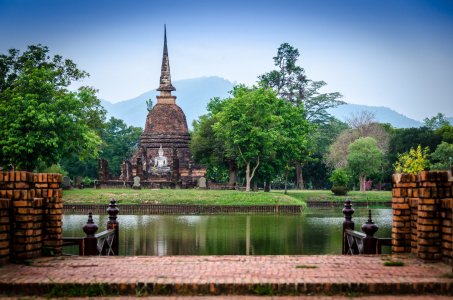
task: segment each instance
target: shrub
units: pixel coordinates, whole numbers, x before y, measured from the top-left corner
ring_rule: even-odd
[[[347,187],[343,186],[334,186],[331,190],[334,194],[340,196],[340,195],[342,196],[346,195],[349,190]]]
[[[373,182],[370,180],[368,181],[366,181],[365,184],[365,189],[366,191],[370,191],[372,187]]]
[[[343,168],[339,168],[339,169],[333,171],[332,174],[332,176],[328,179],[335,184],[333,185],[335,186],[340,186],[338,187],[347,186],[349,180],[348,176],[346,172]]]
[[[411,147],[409,153],[398,154],[398,161],[393,164],[393,166],[397,173],[405,173],[416,174],[428,168],[430,164],[428,158],[429,146],[422,150],[420,144],[416,150]]]
[[[86,177],[83,179],[83,183],[85,186],[89,186],[91,182],[91,180],[87,177]]]

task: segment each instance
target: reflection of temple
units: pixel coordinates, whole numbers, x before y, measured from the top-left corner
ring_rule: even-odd
[[[191,162],[192,155],[189,146],[190,137],[185,115],[181,108],[175,104],[176,96],[172,96],[171,92],[176,90],[171,83],[170,68],[167,48],[166,31],[165,33],[162,65],[159,90],[161,95],[157,97],[157,103],[148,114],[143,132],[136,152],[130,160],[125,160],[121,166],[122,172],[118,180],[108,174],[108,161],[99,159],[99,187],[113,187],[125,182],[133,182],[133,177],[137,176],[141,178],[142,187],[158,187],[162,188],[175,187],[181,188],[190,186],[206,173],[206,169]]]

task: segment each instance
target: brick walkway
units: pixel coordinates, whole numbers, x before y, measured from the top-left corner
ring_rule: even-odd
[[[265,297],[265,300],[314,300],[312,299],[321,300],[347,300],[351,299],[370,300],[452,300],[451,296],[427,295],[423,295],[385,296],[380,295],[378,296],[360,296],[356,297],[346,296],[317,296],[277,296]],[[121,300],[135,300],[139,299],[155,300],[262,300],[263,296],[175,296],[163,296],[141,297],[140,298],[134,297],[126,297],[122,296]],[[3,300],[48,300],[48,298],[43,298],[39,297],[30,299],[26,298],[4,298],[0,297]],[[112,300],[112,297],[91,297],[88,299],[99,300]],[[85,300],[88,298],[74,298],[70,297],[64,299],[73,300]]]
[[[392,259],[406,262],[406,267],[383,267],[385,257],[347,256],[171,256],[166,257],[64,258],[65,260],[47,258],[37,259],[31,266],[17,265],[8,265],[0,269],[0,290],[6,295],[32,295],[49,293],[53,288],[55,293],[59,288],[70,297],[69,291],[75,289],[74,282],[79,291],[87,288],[90,283],[105,284],[102,288],[106,295],[146,295],[227,295],[256,294],[305,295],[316,294],[321,296],[330,295],[346,295],[385,294],[389,295],[404,294],[433,294],[450,295],[453,291],[453,280],[439,277],[452,269],[443,263],[424,264],[415,259],[396,257]],[[317,268],[297,268],[297,266],[317,266]],[[344,299],[339,297],[326,299]]]

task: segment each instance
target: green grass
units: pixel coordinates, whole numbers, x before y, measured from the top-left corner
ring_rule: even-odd
[[[78,190],[63,191],[63,202],[66,204],[107,204],[113,196],[116,200],[118,204],[139,204],[148,202],[150,204],[185,204],[208,205],[272,205],[279,204],[283,205],[288,204],[305,205],[305,201],[280,193],[249,192],[235,191],[211,190],[178,190],[166,189],[156,190],[144,189],[140,190],[118,189],[88,189]]]
[[[404,262],[398,261],[386,261],[388,262],[384,262],[383,265],[386,266],[403,266],[405,265]]]
[[[366,196],[371,201],[391,201],[391,192],[379,192],[375,191],[363,193],[357,192],[351,192],[346,196],[335,196],[331,191],[317,190],[290,190],[286,196],[283,190],[272,190],[269,194],[262,191],[254,192],[211,190],[198,190],[194,189],[190,190],[165,189],[157,190],[144,189],[140,190],[122,189],[85,189],[81,190],[75,189],[76,190],[63,191],[63,202],[66,204],[108,204],[111,198],[115,198],[118,204],[139,204],[148,202],[150,204],[184,204],[207,205],[273,205],[278,204],[283,205],[287,204],[306,205],[306,201],[345,201],[347,197],[354,201],[366,201]]]
[[[333,194],[330,190],[289,190],[287,195],[304,202],[309,201],[345,201],[348,197],[353,201],[366,201],[367,197],[369,198],[369,201],[392,201],[392,195],[391,191],[368,191],[364,193],[357,191],[351,191],[345,196],[337,196]],[[273,190],[272,192],[276,194],[280,193],[283,194],[284,190]]]

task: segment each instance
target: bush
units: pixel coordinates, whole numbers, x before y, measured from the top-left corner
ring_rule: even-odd
[[[349,190],[347,187],[343,186],[334,186],[331,190],[335,195],[342,196],[346,195]]]
[[[83,183],[85,186],[89,186],[91,182],[91,180],[87,177],[86,177],[83,179]]]
[[[332,176],[328,179],[335,184],[333,185],[336,186],[342,187],[347,186],[349,179],[349,178],[346,172],[343,168],[339,168],[339,169],[333,171],[332,174]]]

